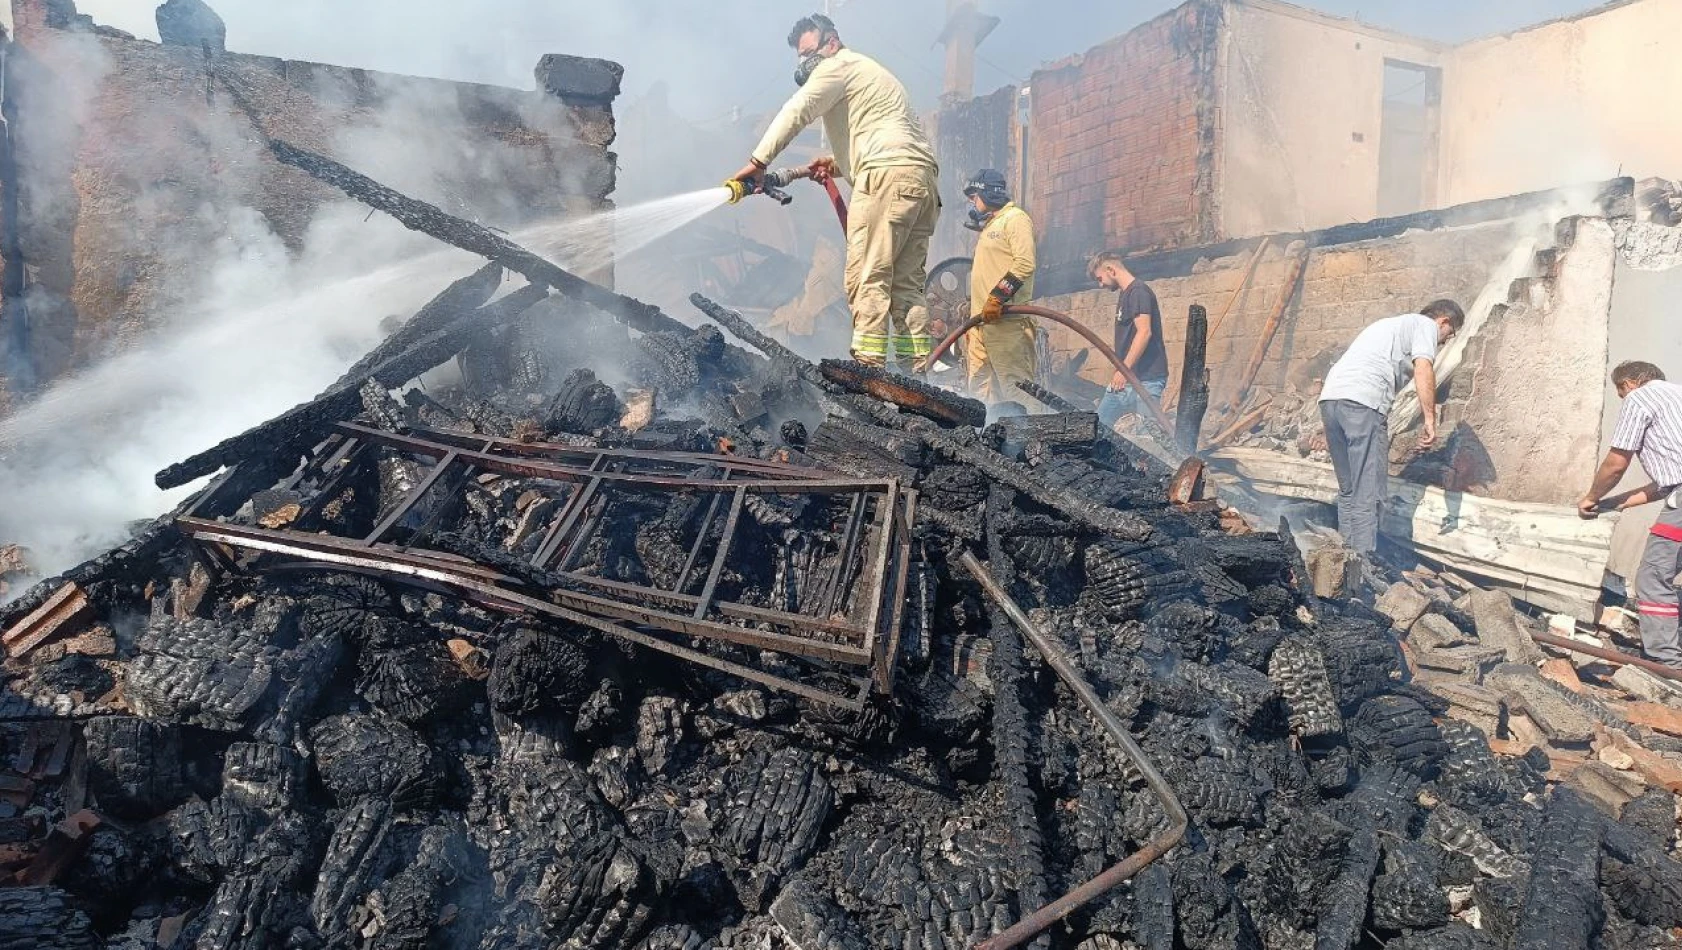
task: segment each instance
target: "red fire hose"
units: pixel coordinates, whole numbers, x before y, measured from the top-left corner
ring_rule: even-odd
[[[846,203],[841,195],[833,177],[825,177],[822,182],[830,198],[844,232],[848,229],[848,211]]]
[[[1145,390],[1140,380],[1134,372],[1105,341],[1083,324],[1066,314],[1033,305],[1014,305],[1005,308],[1005,313],[1033,316],[1053,321],[1077,332],[1102,353],[1123,376],[1151,417],[1171,437],[1176,426],[1166,416],[1153,396]],[[957,328],[935,347],[925,362],[930,366],[949,350],[951,346],[969,330],[983,322],[978,316]],[[831,200],[843,230],[847,228],[848,210],[833,177],[823,177],[821,181]]]
[[[1089,328],[1066,314],[1033,305],[1012,305],[1004,308],[1004,313],[1032,316],[1053,321],[1075,331],[1107,358],[1128,383],[1153,420],[1171,436],[1176,427],[1165,415],[1153,396],[1146,390],[1133,370],[1118,356],[1114,349]],[[979,317],[974,317],[956,329],[933,348],[927,363],[932,365],[964,334],[984,321]]]

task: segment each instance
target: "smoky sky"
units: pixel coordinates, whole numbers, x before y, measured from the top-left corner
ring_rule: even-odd
[[[723,121],[736,108],[748,115],[773,109],[792,91],[793,54],[784,41],[794,19],[824,6],[822,0],[530,0],[487,0],[477,3],[431,0],[211,0],[228,24],[228,47],[235,51],[531,89],[533,64],[546,52],[610,58],[626,66],[625,93],[634,99],[663,82],[671,107],[694,122]],[[1037,66],[1084,50],[1176,5],[1163,0],[981,0],[981,9],[1002,21],[980,49],[975,82],[979,93],[1027,79]],[[946,0],[829,0],[833,16],[848,44],[882,61],[899,75],[924,109],[934,106],[941,91],[943,54],[936,41],[945,20]],[[1581,0],[1318,0],[1309,7],[1444,42],[1457,42],[1581,12],[1598,4]],[[78,7],[98,21],[155,40],[152,0],[80,0]]]

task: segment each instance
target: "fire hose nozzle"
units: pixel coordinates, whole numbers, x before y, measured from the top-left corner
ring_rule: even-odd
[[[792,202],[792,197],[779,187],[787,182],[777,173],[769,173],[757,180],[747,179],[729,179],[724,182],[724,186],[729,192],[728,203],[735,204],[752,194],[762,194],[785,206]]]

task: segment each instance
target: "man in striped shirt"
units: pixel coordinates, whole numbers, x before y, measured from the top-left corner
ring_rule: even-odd
[[[1579,512],[1590,519],[1601,509],[1623,509],[1663,499],[1665,506],[1651,531],[1634,584],[1644,651],[1653,660],[1682,670],[1682,644],[1678,637],[1679,606],[1678,577],[1682,570],[1682,462],[1682,386],[1667,381],[1658,366],[1644,362],[1624,362],[1615,368],[1611,378],[1623,405],[1608,454],[1600,466],[1591,487],[1579,503]],[[1624,475],[1633,456],[1651,480],[1646,485],[1607,499],[1606,495]]]

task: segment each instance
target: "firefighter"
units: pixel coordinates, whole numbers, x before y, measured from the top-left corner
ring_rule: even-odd
[[[851,206],[848,212],[845,289],[853,321],[851,355],[860,362],[883,366],[891,353],[921,374],[931,347],[925,289],[927,252],[940,209],[935,153],[902,83],[878,62],[843,46],[833,21],[815,13],[796,22],[787,39],[799,57],[795,78],[799,91],[781,108],[745,166],[732,177],[757,183],[769,166],[809,124],[821,117],[835,155],[817,159],[808,167],[814,178],[840,177],[852,186]]]
[[[1032,297],[1036,257],[1032,223],[1027,213],[1011,200],[1004,175],[995,169],[980,169],[967,183],[964,192],[972,204],[966,226],[979,232],[970,278],[971,312],[985,321],[965,334],[968,382],[972,393],[990,406],[1019,399],[1016,382],[1036,379],[1035,322],[1028,316],[1003,314],[1004,306],[1027,303]]]

